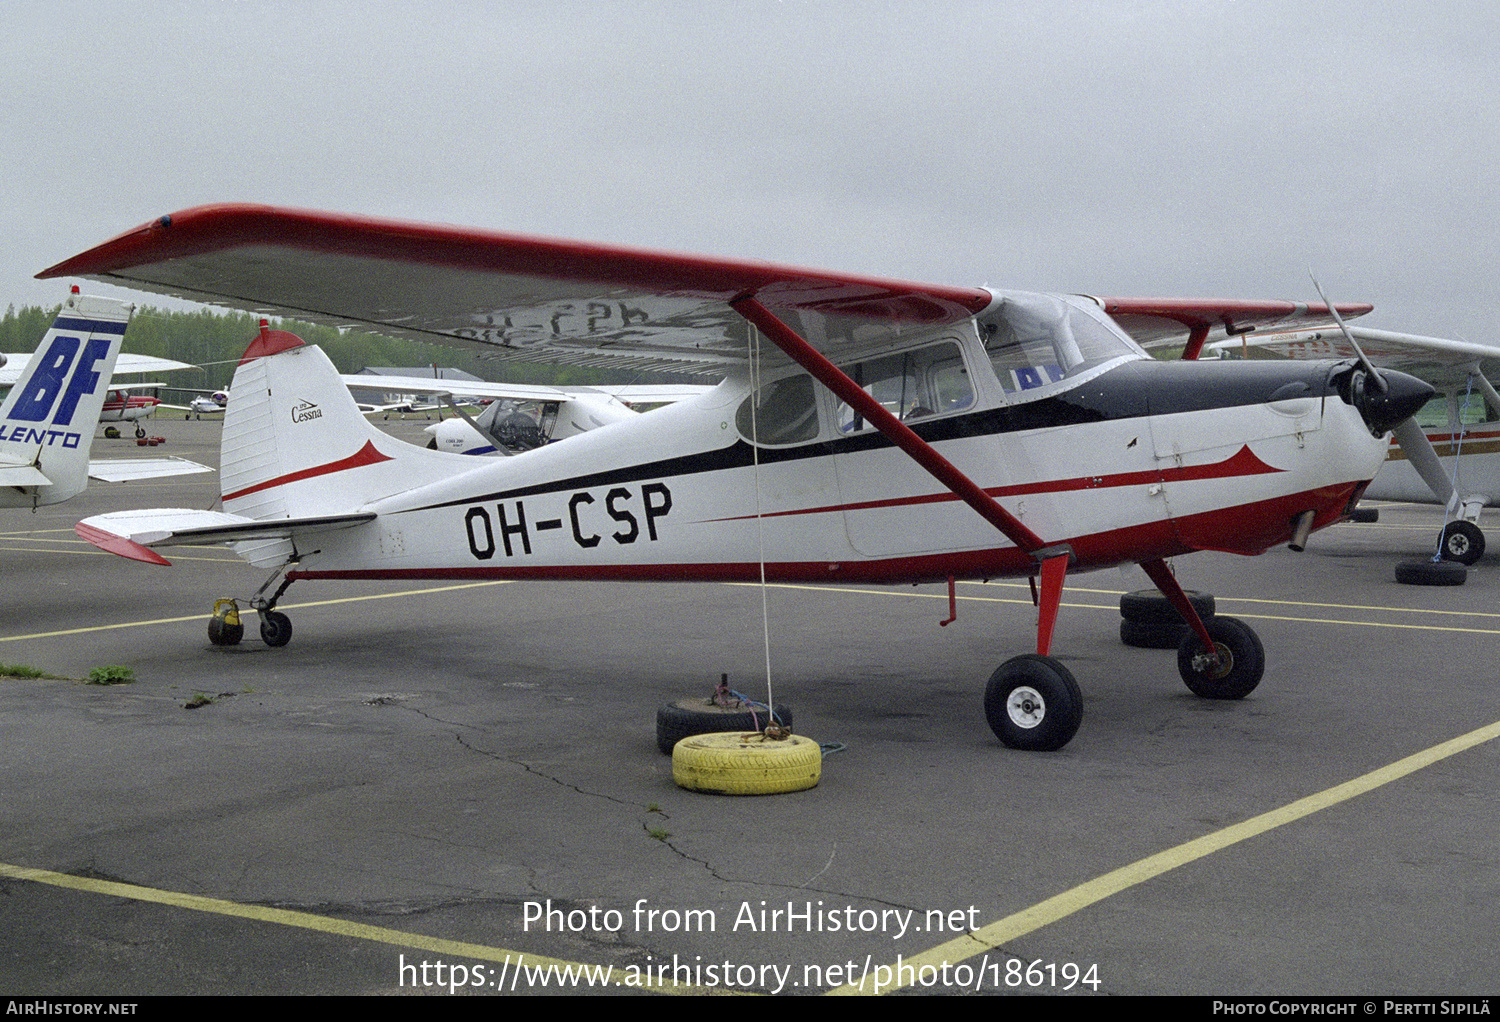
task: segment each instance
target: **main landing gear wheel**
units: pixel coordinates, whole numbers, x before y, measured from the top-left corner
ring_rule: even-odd
[[[1063,664],[1051,657],[1035,654],[1024,654],[1005,662],[991,675],[985,691],[985,709],[988,723],[1001,742],[1008,747],[1029,751],[1054,751],[1066,745],[1077,732],[1082,718],[1082,696],[1075,679]]]
[[[237,646],[243,638],[244,628],[239,616],[237,603],[230,598],[216,601],[212,615],[208,624],[208,637],[214,646]]]
[[[285,614],[275,611],[265,611],[261,613],[260,628],[261,637],[266,644],[271,647],[278,647],[285,646],[290,640],[292,636],[292,626],[290,620]]]
[[[1472,565],[1479,561],[1485,551],[1485,539],[1482,531],[1473,523],[1466,520],[1456,520],[1449,523],[1444,527],[1441,538],[1441,555],[1443,560],[1457,562],[1466,566]]]
[[[1226,700],[1243,698],[1256,688],[1263,676],[1265,663],[1263,647],[1256,633],[1241,621],[1231,617],[1216,617],[1205,624],[1218,654],[1217,662],[1206,654],[1197,634],[1190,632],[1178,646],[1178,664],[1180,673],[1187,687],[1196,695],[1202,698]]]

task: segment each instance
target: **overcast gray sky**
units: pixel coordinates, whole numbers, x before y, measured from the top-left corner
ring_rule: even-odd
[[[1313,267],[1333,299],[1376,303],[1369,325],[1500,343],[1496,279],[1500,234],[1495,199],[1500,150],[1500,2],[1306,0],[959,0],[927,3],[782,0],[340,3],[239,0],[121,3],[93,0],[9,0],[0,41],[5,195],[0,302],[55,304],[67,285],[31,279],[38,270],[158,215],[206,202],[251,201],[781,262],[922,281],[1125,295],[1310,299]]]

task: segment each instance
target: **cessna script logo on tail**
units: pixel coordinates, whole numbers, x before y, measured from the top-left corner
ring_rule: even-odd
[[[39,428],[28,423],[45,423],[55,426],[70,426],[79,401],[100,386],[101,374],[93,367],[108,355],[110,341],[102,339],[90,339],[85,344],[79,336],[57,335],[44,354],[38,355],[39,365],[16,398],[0,428],[0,440],[77,448],[83,434],[64,430]]]
[[[323,413],[319,406],[310,402],[302,401],[292,407],[291,412],[291,418],[293,422],[304,422],[322,417]]]

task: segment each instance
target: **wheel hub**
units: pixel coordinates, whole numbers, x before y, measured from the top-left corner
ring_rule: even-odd
[[[1036,728],[1044,719],[1046,710],[1045,701],[1037,690],[1028,686],[1018,686],[1008,695],[1006,707],[1009,718],[1018,727],[1028,729]]]

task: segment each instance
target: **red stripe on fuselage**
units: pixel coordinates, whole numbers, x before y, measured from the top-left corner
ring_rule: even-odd
[[[1246,446],[1234,455],[1218,463],[1162,469],[1154,469],[1100,476],[1088,476],[989,488],[983,492],[995,498],[1047,493],[1056,493],[1157,483],[1226,478],[1274,473],[1285,471],[1267,465]],[[811,514],[847,512],[880,508],[909,506],[956,501],[958,497],[948,491],[915,496],[767,513],[761,517],[770,518]],[[751,514],[708,521],[729,521],[753,519],[756,515]]]
[[[283,475],[222,496],[225,501],[236,499],[247,495],[293,482],[367,465],[375,464],[392,459],[375,448],[372,441],[367,441],[363,447],[354,454],[341,460]]]

